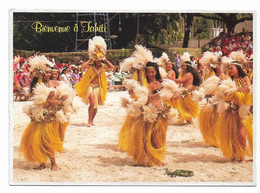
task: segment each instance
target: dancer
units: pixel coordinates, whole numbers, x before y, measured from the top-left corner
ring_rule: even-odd
[[[191,124],[193,123],[192,118],[194,118],[198,116],[199,111],[198,104],[196,101],[192,100],[192,91],[194,91],[195,87],[195,86],[199,86],[201,82],[201,80],[198,73],[191,65],[190,61],[186,60],[187,61],[183,62],[181,67],[182,69],[181,73],[180,73],[182,78],[176,79],[173,80],[177,83],[180,83],[181,87],[179,90],[179,96],[175,98],[177,99],[177,104],[176,108],[178,109],[179,113],[179,123],[183,125],[186,121],[186,124]]]
[[[219,140],[217,136],[216,125],[217,120],[218,116],[218,105],[220,101],[220,96],[216,95],[217,87],[219,86],[220,82],[220,78],[214,75],[213,71],[207,71],[212,73],[206,73],[206,75],[204,81],[201,86],[203,89],[205,95],[206,101],[206,103],[201,109],[198,116],[198,121],[201,133],[204,139],[205,145],[210,146],[219,147]],[[218,61],[218,57],[212,52],[204,52],[204,53],[201,59],[200,58],[200,63],[206,66],[207,69],[212,69],[212,67],[217,67]]]
[[[126,84],[126,88],[133,91],[135,95],[136,100],[130,101],[126,99],[123,100],[123,106],[127,108],[128,114],[122,127],[119,136],[119,150],[127,152],[134,160],[137,165],[148,166],[158,166],[163,165],[162,161],[165,155],[166,149],[165,142],[166,144],[166,132],[168,125],[168,120],[171,116],[171,118],[176,117],[176,114],[169,114],[169,108],[162,105],[159,93],[161,89],[161,78],[158,65],[156,63],[148,62],[145,70],[148,87],[141,86],[133,80],[128,80]]]
[[[60,80],[59,82],[60,74],[60,73],[58,69],[54,67],[51,69],[51,76],[49,82],[50,87],[56,88],[56,87],[60,85]]]
[[[253,129],[252,127],[253,117],[251,109],[252,105],[252,90],[250,80],[249,78],[242,69],[245,60],[244,58],[244,54],[239,52],[232,52],[229,57],[237,60],[233,60],[228,66],[229,77],[230,76],[232,80],[229,79],[222,82],[219,88],[221,95],[222,99],[219,110],[219,115],[217,123],[217,126],[220,143],[220,147],[222,151],[224,157],[231,159],[232,162],[243,162],[246,155],[252,156],[253,152]]]
[[[206,103],[200,110],[198,117],[198,121],[201,133],[204,139],[205,145],[210,146],[219,147],[219,141],[217,133],[216,123],[218,118],[218,106],[220,102],[220,97],[217,93],[217,87],[218,87],[220,83],[220,79],[216,76],[211,76],[211,77],[204,81],[202,85],[200,86],[202,87],[205,94],[206,102]]]
[[[173,80],[177,78],[178,78],[179,73],[176,66],[170,61],[168,55],[164,52],[163,52],[161,57],[158,59],[157,60],[157,65],[158,63],[159,67],[161,67],[166,70],[166,74],[164,78],[165,78]]]
[[[213,52],[207,51],[208,52],[204,52],[202,57],[199,61],[203,66],[204,64],[203,79],[203,80],[207,80],[208,78],[212,76],[216,76],[216,69],[219,62],[218,63],[218,58]]]
[[[63,151],[63,142],[60,131],[60,123],[68,122],[69,117],[72,110],[72,100],[75,95],[73,90],[64,86],[56,89],[46,86],[41,80],[46,80],[49,76],[45,77],[47,69],[49,72],[49,69],[46,65],[48,59],[44,56],[37,56],[29,60],[31,68],[34,72],[34,75],[37,76],[38,82],[34,90],[33,104],[26,106],[24,110],[27,115],[31,118],[31,121],[25,130],[22,137],[20,144],[19,151],[24,157],[27,161],[32,162],[37,162],[41,165],[36,169],[40,170],[46,168],[46,163],[49,158],[51,163],[51,167],[52,171],[59,170],[55,158],[55,152],[59,151]],[[46,83],[48,84],[48,80]]]
[[[88,113],[88,117],[89,117],[87,126],[89,127],[94,126],[94,119],[98,110],[98,105],[104,105],[104,101],[106,100],[107,88],[107,82],[105,72],[107,68],[113,69],[114,67],[111,62],[110,62],[105,58],[106,50],[107,45],[102,37],[97,36],[89,41],[89,55],[90,59],[82,65],[82,69],[89,65],[87,72],[82,77],[81,81],[75,84],[75,88],[78,95],[82,100],[85,104],[89,104]],[[104,60],[105,64],[101,62]]]

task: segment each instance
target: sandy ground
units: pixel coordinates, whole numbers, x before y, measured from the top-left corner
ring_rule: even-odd
[[[135,167],[132,158],[125,153],[120,152],[117,147],[118,135],[126,114],[125,109],[120,107],[120,97],[129,95],[124,91],[118,92],[109,92],[105,106],[100,106],[95,121],[96,126],[90,127],[86,127],[88,112],[87,106],[81,102],[79,98],[75,98],[75,103],[81,107],[77,114],[72,115],[70,124],[67,129],[64,143],[65,153],[56,153],[56,159],[59,167],[59,171],[51,171],[49,162],[46,169],[39,171],[33,169],[39,164],[26,162],[18,153],[19,145],[23,132],[30,120],[22,111],[22,107],[31,102],[13,102],[13,143],[13,147],[11,154],[13,161],[13,169],[11,172],[12,184],[40,184],[44,183],[53,184],[126,184],[165,184],[169,185],[196,184],[211,184],[215,185],[224,184],[253,184],[254,180],[253,163],[252,159],[245,163],[232,163],[223,158],[219,148],[209,147],[205,147],[196,119],[193,125],[185,126],[178,126],[170,125],[167,132],[167,152],[164,160],[165,166],[155,167]],[[193,177],[180,177],[172,178],[164,174],[166,168],[171,170],[182,169],[191,170],[195,173]]]

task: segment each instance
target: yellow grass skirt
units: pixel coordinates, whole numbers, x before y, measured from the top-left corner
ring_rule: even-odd
[[[119,134],[119,150],[123,151],[134,158],[135,163],[139,165],[150,166],[160,165],[165,156],[166,148],[166,131],[168,126],[167,119],[163,118],[159,114],[157,122],[152,123],[146,122],[143,120],[143,116],[136,118],[131,117],[128,114]]]
[[[219,137],[220,145],[221,150],[224,157],[231,159],[235,158],[237,160],[243,160],[246,155],[251,156],[252,156],[253,152],[253,129],[252,127],[253,117],[254,116],[250,115],[250,118],[241,120],[238,113],[238,109],[237,111],[230,110],[228,109],[223,112],[224,113],[219,114],[219,115],[216,127],[217,127],[217,133]],[[242,123],[246,130],[247,138],[247,146],[245,147],[242,146],[239,140],[240,137],[239,132],[239,124]]]
[[[217,135],[216,124],[218,117],[217,106],[207,103],[200,111],[198,118],[198,121],[201,133],[207,146],[212,146],[219,147],[219,140]]]
[[[180,123],[184,123],[184,121],[191,121],[193,117],[194,118],[197,117],[199,113],[199,108],[198,103],[194,102],[191,97],[191,95],[192,94],[188,93],[183,97],[180,97],[177,101],[177,106],[176,106],[179,113],[179,121]]]
[[[32,122],[28,125],[23,134],[19,149],[19,152],[23,154],[24,158],[28,161],[32,162],[45,163],[47,162],[48,158],[55,158],[54,153],[57,151],[63,151],[63,143],[61,139],[60,132],[60,125],[58,121],[54,120],[50,122]]]

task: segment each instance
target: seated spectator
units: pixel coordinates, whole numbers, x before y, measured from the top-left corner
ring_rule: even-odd
[[[214,53],[217,57],[222,56],[222,53],[221,48],[222,47],[218,46],[217,45],[216,50]]]
[[[114,78],[116,77],[114,77],[112,69],[107,69],[107,71],[105,72],[107,79],[108,85],[114,85]]]
[[[65,67],[62,72],[60,78],[61,81],[65,81],[70,82],[70,77],[69,73],[70,73],[68,68]]]
[[[192,56],[190,57],[191,61],[191,64],[193,68],[197,69],[197,62],[194,56]]]
[[[18,100],[27,101],[28,101],[30,97],[30,83],[31,85],[30,77],[30,73],[23,73],[20,79],[19,83],[21,87],[20,93],[19,91],[17,94],[18,95],[20,99]]]
[[[79,72],[77,68],[74,68],[71,78],[71,83],[74,88],[74,85],[80,81],[81,79],[80,74],[79,76]]]

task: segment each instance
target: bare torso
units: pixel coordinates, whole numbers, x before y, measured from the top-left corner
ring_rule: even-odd
[[[183,78],[187,78],[187,79],[184,83],[183,81],[182,87],[184,87],[188,89],[193,86],[193,75],[190,73],[186,73],[183,77]]]
[[[158,93],[160,89],[161,91],[161,86],[160,82],[156,81],[152,81],[154,82],[149,83],[149,91],[150,95],[148,101],[148,103],[150,103],[154,105],[160,110],[162,109],[162,106],[159,94],[160,93]],[[155,92],[157,93],[154,93]]]

